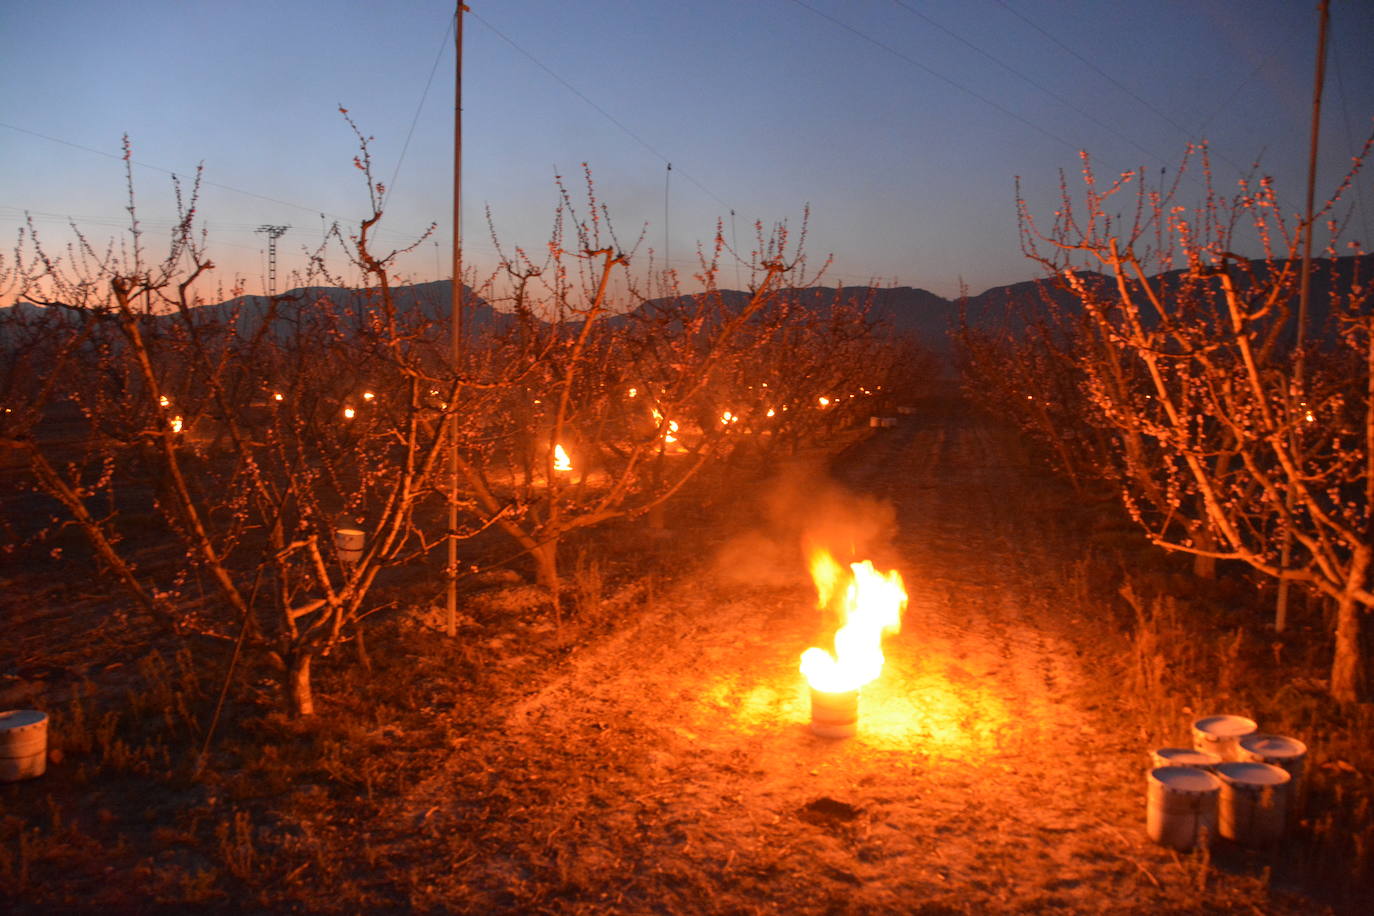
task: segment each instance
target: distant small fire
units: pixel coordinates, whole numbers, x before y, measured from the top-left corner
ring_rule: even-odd
[[[662,436],[663,442],[670,446],[676,444],[678,440],[675,434],[679,431],[679,425],[676,421],[668,420]],[[656,408],[651,408],[651,412],[653,416],[655,423],[662,427],[664,426],[664,415]]]
[[[826,550],[815,550],[810,561],[810,572],[817,591],[817,608],[835,610],[841,623],[834,636],[834,652],[812,646],[802,654],[800,668],[812,690],[813,732],[837,738],[853,734],[857,725],[857,692],[880,675],[884,662],[881,646],[883,635],[900,631],[901,615],[909,599],[898,571],[878,572],[870,561],[850,564],[847,570]]]
[[[561,444],[556,444],[554,448],[554,458],[553,469],[557,472],[570,472],[573,470],[571,460],[569,455]]]

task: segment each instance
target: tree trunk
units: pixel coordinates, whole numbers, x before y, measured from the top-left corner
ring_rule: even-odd
[[[557,563],[557,539],[552,539],[530,550],[536,564],[536,580],[538,584],[548,590],[553,602],[556,621],[561,622],[560,590]]]
[[[1217,557],[1195,554],[1193,558],[1193,573],[1196,578],[1207,580],[1216,579]],[[1197,525],[1193,533],[1194,539],[1203,550],[1215,550],[1217,546],[1216,539],[1209,527],[1204,522]]]
[[[296,649],[287,653],[286,662],[287,667],[285,685],[286,699],[289,712],[294,717],[298,718],[314,715],[314,708],[310,677],[310,671],[312,656],[308,650]]]
[[[365,638],[363,625],[361,619],[354,624],[355,636],[355,645],[359,662],[364,670],[368,675],[372,675],[372,667],[369,654],[365,644]]]
[[[552,591],[556,591],[558,587],[557,552],[557,540],[551,540],[534,547],[531,552],[536,564],[536,580],[538,584]]]
[[[1361,633],[1363,608],[1348,592],[1338,601],[1335,631],[1335,649],[1331,672],[1331,696],[1341,703],[1353,703],[1365,700],[1367,693],[1365,682],[1365,660],[1363,655]]]

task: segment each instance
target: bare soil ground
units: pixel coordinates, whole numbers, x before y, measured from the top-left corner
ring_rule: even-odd
[[[400,819],[474,838],[474,857],[455,871],[448,862],[434,863],[435,904],[455,893],[479,908],[693,912],[836,912],[1151,911],[1217,904],[1281,908],[1251,876],[1223,875],[1206,888],[1205,866],[1154,847],[1144,836],[1144,737],[1110,702],[1113,690],[1093,668],[1094,631],[1115,626],[1109,615],[1085,613],[1084,545],[1061,511],[1067,494],[1031,469],[1013,437],[946,398],[895,430],[884,430],[849,451],[837,465],[847,486],[895,506],[898,535],[890,550],[912,594],[902,633],[888,640],[883,678],[862,692],[860,735],[835,742],[809,733],[809,698],[797,672],[798,654],[820,637],[808,587],[745,586],[709,572],[683,582],[658,602],[663,609],[586,653],[492,722],[490,734],[472,736],[406,799]],[[778,534],[766,527],[761,550]]]
[[[34,784],[0,786],[0,817],[29,822],[9,832],[0,897],[24,912],[95,905],[127,909],[628,913],[1324,912],[1270,879],[1284,852],[1219,850],[1216,855],[1174,855],[1144,836],[1144,775],[1151,737],[1124,697],[1112,565],[1097,555],[1071,493],[1033,467],[1014,435],[972,412],[960,398],[933,397],[896,429],[874,430],[834,460],[832,472],[854,494],[889,505],[885,526],[853,527],[883,567],[896,566],[912,595],[901,633],[888,639],[882,679],[863,691],[856,738],[821,739],[808,730],[809,700],[796,663],[826,632],[799,561],[797,528],[830,512],[835,494],[819,484],[785,507],[765,487],[728,495],[724,510],[698,526],[691,517],[670,523],[670,537],[654,540],[644,529],[624,529],[635,550],[674,571],[659,577],[633,577],[568,628],[539,615],[526,587],[474,597],[457,647],[421,621],[422,613],[399,616],[376,638],[371,676],[320,674],[323,715],[310,726],[248,713],[240,703],[236,735],[197,781],[158,775],[159,765],[110,765],[108,751],[78,749]],[[74,768],[103,753],[112,777],[76,777]]]

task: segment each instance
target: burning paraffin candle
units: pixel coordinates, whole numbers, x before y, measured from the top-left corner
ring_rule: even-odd
[[[810,567],[818,597],[817,608],[836,610],[841,623],[835,635],[833,653],[813,646],[802,654],[800,668],[811,689],[813,733],[826,737],[845,737],[855,734],[857,727],[859,689],[879,677],[884,661],[881,649],[882,636],[899,631],[901,614],[909,599],[898,571],[878,572],[869,561],[851,564],[847,572],[827,551],[819,550],[812,555]]]
[[[554,459],[553,468],[555,472],[569,473],[573,470],[571,461],[569,456],[561,444],[556,444],[554,450]]]
[[[854,736],[857,732],[859,689],[837,692],[828,692],[812,687],[810,691],[812,716],[810,728],[814,735],[829,738],[840,738]]]
[[[674,445],[677,441],[675,434],[679,430],[679,426],[676,421],[668,420],[662,436],[665,445]],[[664,424],[664,415],[656,408],[651,408],[651,412],[655,423],[662,427]]]

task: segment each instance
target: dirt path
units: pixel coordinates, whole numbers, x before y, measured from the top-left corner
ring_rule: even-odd
[[[1061,510],[1067,495],[1032,470],[1012,435],[975,416],[956,398],[935,399],[896,430],[879,431],[843,456],[836,470],[853,489],[891,502],[896,511],[895,557],[912,597],[902,633],[888,640],[886,672],[862,695],[860,735],[835,742],[810,735],[808,698],[796,668],[799,652],[817,638],[817,616],[806,585],[726,586],[705,577],[660,598],[637,626],[576,658],[568,671],[492,720],[492,735],[467,739],[447,766],[406,801],[424,829],[466,837],[459,869],[433,868],[433,901],[557,911],[756,912],[874,912],[1105,911],[1177,907],[1194,899],[1199,865],[1153,847],[1143,836],[1143,746],[1092,698],[1102,694],[1080,648],[1106,620],[1087,619],[1082,546]]]

